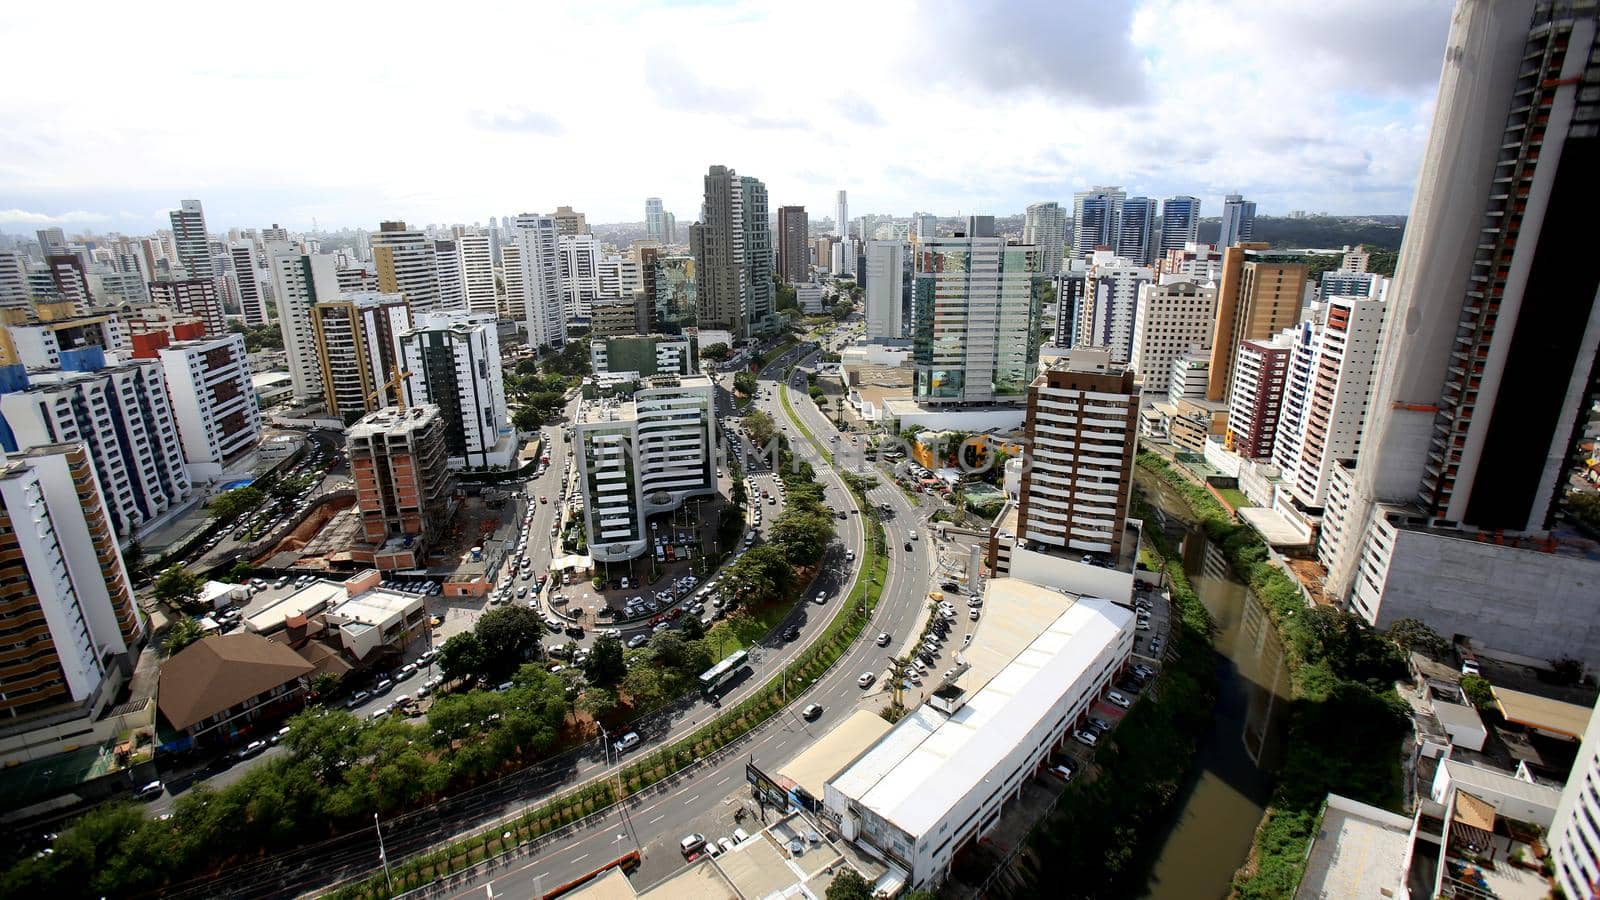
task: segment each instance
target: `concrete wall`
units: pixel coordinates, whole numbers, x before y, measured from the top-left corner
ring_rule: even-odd
[[[1406,616],[1420,618],[1448,639],[1455,634],[1473,636],[1497,648],[1547,661],[1570,656],[1592,668],[1600,665],[1600,621],[1594,614],[1595,597],[1600,596],[1600,560],[1571,557],[1397,528],[1376,622],[1380,628]]]
[[[1130,603],[1133,593],[1133,572],[1086,564],[1074,559],[1041,553],[1016,546],[1012,549],[1010,560],[1010,576],[1041,586],[1056,588],[1125,604]]]

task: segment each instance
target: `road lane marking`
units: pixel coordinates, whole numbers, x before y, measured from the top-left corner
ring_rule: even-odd
[[[700,799],[700,795],[697,794],[692,797],[688,798],[684,801],[684,805],[688,805]]]
[[[577,857],[573,860],[574,863],[579,862],[587,858],[590,854],[586,853]]]
[[[655,818],[649,820],[646,824],[653,824],[661,820],[666,816],[664,814],[656,816]]]

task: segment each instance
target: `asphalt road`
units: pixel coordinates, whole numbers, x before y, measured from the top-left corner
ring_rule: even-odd
[[[768,722],[722,762],[687,775],[665,794],[652,794],[627,804],[626,817],[619,811],[522,862],[462,886],[455,896],[536,896],[637,848],[644,861],[632,878],[640,886],[652,884],[672,874],[684,861],[677,848],[680,837],[728,809],[729,796],[742,787],[746,758],[773,768],[827,732],[835,723],[862,705],[873,708],[888,702],[882,677],[889,654],[919,620],[928,590],[931,561],[928,540],[911,541],[912,551],[903,550],[910,530],[927,530],[923,514],[895,487],[882,483],[868,494],[873,503],[890,506],[885,521],[893,563],[883,595],[862,640],[781,715]],[[812,460],[828,489],[828,502],[854,505],[841,481],[787,421],[776,388],[784,366],[804,355],[794,351],[762,372],[762,398],[758,401],[790,435],[801,456]],[[819,440],[827,443],[836,432],[809,400],[791,393],[791,407]],[[797,713],[807,703],[818,703],[824,710],[816,722],[804,722]],[[856,683],[861,674],[870,671],[881,676],[871,689],[864,692]],[[877,647],[871,638],[883,630],[895,638],[888,649]],[[855,533],[846,537],[852,542],[859,539],[859,516],[851,515],[847,523]],[[771,667],[765,664],[747,684],[754,686]],[[770,386],[773,398],[764,397]]]

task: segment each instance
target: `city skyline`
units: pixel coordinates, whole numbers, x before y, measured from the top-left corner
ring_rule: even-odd
[[[983,4],[911,13],[897,6],[850,10],[858,26],[840,31],[822,10],[640,5],[622,26],[582,11],[564,11],[545,33],[559,47],[511,47],[517,29],[479,29],[468,14],[413,34],[375,14],[358,16],[372,39],[349,43],[340,29],[290,12],[260,23],[259,51],[204,39],[204,18],[160,19],[113,7],[89,8],[82,65],[64,69],[49,57],[51,20],[42,11],[20,10],[13,25],[20,52],[7,61],[12,78],[49,72],[56,86],[48,104],[20,93],[0,101],[9,165],[0,168],[0,230],[24,232],[55,225],[74,230],[141,232],[165,226],[172,196],[202,197],[212,227],[372,227],[381,219],[450,223],[572,204],[598,223],[640,221],[645,197],[657,197],[686,224],[696,216],[699,175],[709,162],[762,173],[774,203],[829,211],[837,189],[848,189],[857,211],[1005,214],[1097,184],[1119,184],[1133,196],[1194,194],[1213,212],[1226,192],[1256,199],[1264,216],[1302,209],[1347,214],[1404,214],[1432,107],[1449,4],[1352,2],[1307,10],[1241,12],[1224,3],[1151,0],[1128,10],[1052,3],[1032,12]],[[778,67],[730,80],[709,60],[674,49],[687,32],[724,45],[823,46],[857,75],[814,110],[791,102],[805,89],[803,67]],[[694,136],[654,145],[648,165],[639,165],[631,142],[597,139],[615,124],[609,108],[531,92],[509,74],[528,53],[548,53],[566,68],[593,70],[604,95],[637,97],[633,121],[640,131]],[[311,99],[295,105],[296,127],[267,130],[271,139],[245,140],[222,120],[242,94],[279,92]],[[142,106],[93,103],[98,85],[112,77],[132,83],[191,85],[189,116],[151,116]],[[434,123],[409,137],[406,153],[380,152],[355,121],[381,122],[423,108]],[[1072,68],[1032,64],[1060,35],[1100,32]],[[920,112],[933,99],[946,111],[938,141],[929,140]],[[1297,78],[1290,82],[1264,77],[1291,58]],[[184,54],[143,52],[163,44],[183,44]],[[572,182],[586,174],[589,191],[574,196]],[[474,40],[452,40],[452,31],[469,28]],[[394,66],[394,59],[428,60],[428,65]]]

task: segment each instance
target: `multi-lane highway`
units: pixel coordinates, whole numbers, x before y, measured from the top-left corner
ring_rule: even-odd
[[[727,801],[742,785],[746,758],[774,767],[828,731],[834,723],[862,704],[881,705],[886,701],[875,685],[869,696],[856,683],[862,672],[883,673],[888,651],[870,639],[882,630],[891,633],[896,647],[919,618],[929,586],[930,553],[926,540],[910,541],[911,552],[904,549],[910,531],[925,527],[920,512],[895,488],[881,483],[868,496],[883,512],[892,562],[891,573],[866,635],[831,671],[799,696],[784,713],[765,724],[723,762],[691,772],[669,790],[629,802],[625,817],[618,811],[521,862],[459,888],[460,895],[491,895],[536,896],[637,848],[644,861],[632,877],[639,886],[660,881],[685,863],[676,846],[683,835],[732,812]],[[827,503],[835,508],[853,508],[854,501],[841,481],[791,424],[782,408],[778,386],[786,367],[811,355],[799,347],[770,364],[760,375],[762,390],[757,404],[773,415],[790,436],[802,458],[811,459],[827,491]],[[830,443],[835,429],[802,394],[790,400],[795,413],[820,443]],[[850,515],[842,532],[842,542],[859,550],[861,515]],[[809,614],[807,641],[825,624],[816,607],[801,603],[796,615]],[[805,722],[798,714],[802,706],[817,703],[823,710],[817,721]],[[777,664],[765,663],[748,685],[752,690]]]

